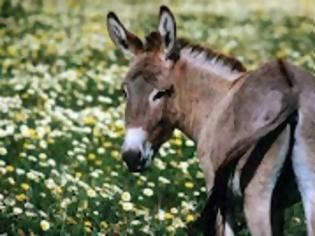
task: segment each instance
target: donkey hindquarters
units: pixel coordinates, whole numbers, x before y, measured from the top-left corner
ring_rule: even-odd
[[[235,225],[235,208],[242,208],[241,203],[243,202],[248,227],[252,235],[257,236],[268,236],[272,235],[279,236],[283,235],[283,212],[285,208],[298,201],[298,195],[296,187],[293,183],[294,179],[293,173],[289,175],[292,171],[290,161],[292,151],[294,126],[291,122],[293,116],[289,118],[289,123],[285,122],[264,137],[239,160],[235,168],[234,174],[228,181],[228,189],[225,197],[209,198],[206,206],[202,215],[205,226],[207,227],[204,235],[211,236],[230,236],[234,235],[233,229]],[[216,221],[216,226],[211,226],[214,222],[210,220],[213,213],[211,209],[215,208],[214,204],[218,204],[219,210]],[[276,192],[275,186],[282,191]],[[282,171],[284,171],[286,176],[282,176]],[[286,180],[280,182],[279,179]],[[223,183],[219,183],[221,187]],[[211,201],[215,199],[219,201]],[[215,228],[215,233],[212,232]]]
[[[233,177],[230,181],[229,187],[234,196],[226,200],[232,201],[232,208],[227,210],[225,219],[235,218],[229,214],[233,214],[235,205],[240,203],[240,197],[243,197],[244,208],[247,224],[252,235],[257,236],[270,236],[268,235],[279,236],[284,235],[284,210],[300,200],[300,196],[298,192],[292,167],[292,152],[294,141],[294,133],[296,125],[296,112],[289,117],[288,122],[281,125],[275,130],[264,137],[251,149],[241,158],[236,167],[235,173]],[[221,231],[218,235],[223,236],[234,235],[228,227],[229,223],[225,222],[225,231]]]
[[[298,89],[299,103],[298,119],[295,134],[295,141],[292,159],[293,167],[297,180],[299,190],[302,198],[307,225],[307,231],[309,236],[315,236],[315,77],[310,73],[300,67],[295,66],[284,61],[284,66],[294,85]]]

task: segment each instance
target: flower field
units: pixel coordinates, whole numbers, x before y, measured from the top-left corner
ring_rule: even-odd
[[[108,11],[115,10],[127,27],[141,36],[156,28],[158,11],[161,1],[105,0],[86,1],[82,0],[41,0],[0,0],[0,235],[185,235],[187,226],[197,218],[206,201],[205,183],[196,157],[194,144],[177,130],[171,140],[162,147],[149,170],[141,174],[130,174],[120,158],[120,149],[124,132],[123,114],[124,106],[120,83],[128,67],[128,62],[111,42],[106,31],[105,18]],[[193,0],[183,1],[176,0],[167,2],[176,15],[178,34],[238,58],[250,69],[267,60],[277,57],[285,57],[315,73],[315,3],[310,0],[293,1],[293,0],[248,3],[244,0],[234,1],[218,1]],[[300,203],[286,211],[286,235],[305,235],[304,215]],[[247,229],[240,229],[238,235],[248,235]]]

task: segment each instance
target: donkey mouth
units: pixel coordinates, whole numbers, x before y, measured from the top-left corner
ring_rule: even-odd
[[[132,172],[142,172],[146,170],[150,165],[151,164],[154,152],[152,149],[146,149],[143,151],[142,149],[141,151],[129,150],[122,153],[122,157],[127,166],[129,171]]]
[[[132,166],[128,166],[127,164],[128,170],[129,172],[136,173],[140,173],[144,172],[149,168],[144,165]]]
[[[131,169],[128,168],[128,171],[131,173],[142,173],[146,172],[149,168],[145,168]]]
[[[142,155],[144,154],[140,151],[136,151],[132,150],[130,151],[124,152],[122,153],[122,157],[127,166],[129,171],[132,172],[142,172],[146,170],[151,163],[152,159],[152,154],[150,155]]]
[[[131,172],[144,172],[147,168],[146,169],[145,164],[144,162],[140,162],[138,165],[134,165],[132,166],[126,165],[128,166],[128,170]]]
[[[129,167],[128,165],[128,171],[134,173],[141,173],[145,171],[146,169],[147,168],[138,167],[134,168],[136,167]]]

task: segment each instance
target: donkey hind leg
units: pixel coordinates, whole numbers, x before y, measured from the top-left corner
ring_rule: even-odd
[[[258,142],[249,159],[243,168],[243,173],[241,177],[241,187],[244,192],[244,210],[247,223],[251,235],[258,236],[267,236],[272,235],[271,217],[271,204],[273,191],[280,172],[282,168],[289,150],[290,138],[290,125],[283,124],[283,126],[278,128]],[[244,179],[248,182],[244,185]],[[249,174],[251,178],[245,176]],[[252,172],[252,175],[246,172]],[[257,159],[260,160],[257,164]]]
[[[292,162],[292,150],[294,142],[294,132],[293,128],[291,132],[290,147],[290,151],[283,167],[275,188],[273,192],[272,201],[271,213],[272,231],[273,235],[278,236],[284,236],[284,213],[285,209],[291,206],[296,203],[301,201],[300,196],[293,169]]]
[[[284,217],[285,209],[291,206],[296,203],[301,201],[292,167],[291,158],[292,157],[286,158],[286,162],[280,177],[275,188],[273,192],[271,212],[272,235],[277,236],[284,236]]]
[[[299,120],[296,128],[295,137],[295,141],[292,160],[294,172],[296,176],[299,190],[301,194],[307,225],[307,231],[309,236],[315,236],[315,127],[314,118],[307,114],[299,113]]]

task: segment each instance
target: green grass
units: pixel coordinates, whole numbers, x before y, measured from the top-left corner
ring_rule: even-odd
[[[105,28],[105,15],[110,10],[115,10],[130,29],[142,36],[156,28],[158,8],[161,2],[148,3],[143,1],[47,1],[41,6],[34,3],[42,1],[14,1],[11,6],[1,10],[0,25],[0,233],[15,235],[102,235],[185,235],[186,224],[196,218],[206,200],[203,176],[199,168],[194,146],[177,131],[171,141],[164,145],[151,168],[142,175],[129,173],[122,162],[119,152],[123,134],[123,105],[120,82],[126,71],[128,63],[110,41]],[[250,70],[263,62],[276,57],[286,57],[295,64],[300,65],[315,73],[315,65],[314,2],[306,0],[297,2],[293,1],[247,2],[243,0],[236,2],[215,0],[210,4],[206,1],[181,1],[177,0],[168,5],[175,11],[179,35],[239,58]],[[286,211],[286,235],[305,235],[305,226],[301,203]],[[239,235],[249,235],[244,229]],[[9,1],[1,0],[0,6]]]

